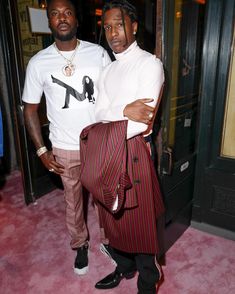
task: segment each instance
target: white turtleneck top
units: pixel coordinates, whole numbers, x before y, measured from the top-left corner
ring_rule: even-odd
[[[114,54],[116,60],[107,66],[102,73],[98,84],[99,92],[96,103],[95,110],[96,122],[107,122],[128,119],[122,114],[126,105],[138,99],[145,98],[152,98],[155,100],[147,105],[155,107],[164,81],[164,73],[161,61],[154,55],[140,48],[135,41],[123,52],[118,54]],[[128,139],[144,132],[148,129],[148,125],[128,120],[127,139]]]

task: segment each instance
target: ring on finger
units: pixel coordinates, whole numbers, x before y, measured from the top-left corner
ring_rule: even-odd
[[[50,172],[54,172],[55,170],[52,168],[49,169]]]

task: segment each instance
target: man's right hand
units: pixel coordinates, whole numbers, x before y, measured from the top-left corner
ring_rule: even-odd
[[[35,147],[40,146],[45,146],[44,143],[42,135],[40,122],[38,112],[39,104],[34,104],[24,103],[24,114],[25,124],[27,128],[29,134],[31,138],[34,143]],[[62,174],[64,171],[64,167],[60,164],[55,161],[55,157],[53,155],[51,151],[48,151],[39,156],[43,164],[49,171],[54,172],[57,174]]]
[[[59,163],[55,161],[55,158],[52,152],[53,151],[48,151],[44,153],[40,156],[40,158],[45,167],[50,171],[55,173],[59,175],[64,173],[64,166]]]
[[[124,116],[131,120],[136,122],[140,122],[148,125],[151,123],[154,113],[154,108],[145,104],[148,103],[153,102],[154,99],[148,98],[144,98],[142,99],[138,99],[131,103],[126,105],[126,106],[123,112]]]

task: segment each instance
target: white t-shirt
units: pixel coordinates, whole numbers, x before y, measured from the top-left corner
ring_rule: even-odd
[[[99,92],[95,109],[96,122],[105,122],[122,120],[127,118],[123,116],[123,111],[126,105],[138,99],[145,98],[154,98],[153,102],[146,104],[155,107],[164,81],[164,74],[162,62],[154,55],[142,49],[135,42],[123,52],[118,54],[115,54],[116,60],[106,67],[101,76],[99,83]],[[148,125],[141,123],[128,120],[127,135],[128,139],[144,132],[148,129]]]
[[[73,61],[76,67],[73,75],[68,77],[63,74],[62,69],[66,65],[66,61],[57,51],[53,44],[42,50],[32,57],[28,64],[26,72],[26,76],[22,100],[27,103],[34,104],[39,104],[43,93],[45,94],[47,110],[47,116],[50,123],[50,133],[49,137],[54,147],[67,150],[79,150],[79,137],[83,128],[95,122],[94,110],[94,106],[96,102],[97,94],[97,82],[104,67],[111,62],[107,52],[101,46],[84,41],[81,41]],[[74,51],[60,51],[66,58],[70,59]]]

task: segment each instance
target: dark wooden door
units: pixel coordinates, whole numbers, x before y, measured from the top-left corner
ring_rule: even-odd
[[[164,237],[164,252],[168,249],[186,229],[190,225],[191,217],[194,182],[196,154],[197,121],[199,108],[201,61],[203,38],[203,30],[205,10],[205,5],[196,1],[191,0],[179,1],[178,0],[172,1],[163,1],[164,28],[163,31],[163,60],[165,68],[166,78],[164,93],[162,104],[161,141],[156,143],[162,147],[159,160],[160,164],[159,170],[166,209]]]
[[[203,55],[203,69],[201,93],[201,109],[199,129],[198,154],[196,169],[195,188],[195,196],[193,212],[193,219],[197,222],[207,224],[231,231],[235,231],[235,128],[234,130],[235,123],[234,119],[235,115],[234,107],[235,103],[235,77],[234,72],[235,68],[234,41],[234,23],[235,1],[231,0],[212,0],[208,2],[208,8],[205,27],[206,28]]]
[[[35,201],[35,200],[58,186],[61,187],[61,183],[59,178],[54,176],[46,170],[39,159],[36,155],[34,146],[27,133],[23,118],[23,104],[21,98],[22,91],[24,83],[24,76],[26,67],[24,61],[24,56],[29,57],[28,53],[22,45],[27,44],[31,45],[31,52],[33,55],[33,44],[37,43],[37,36],[29,35],[22,40],[21,24],[23,23],[25,27],[29,27],[29,23],[28,19],[27,10],[25,3],[21,1],[21,6],[25,10],[20,12],[18,9],[18,5],[20,1],[6,0],[2,0],[0,6],[1,24],[0,29],[1,41],[4,57],[4,64],[2,65],[5,69],[6,77],[7,98],[9,102],[12,114],[11,118],[14,126],[13,133],[16,143],[15,147],[20,169],[22,174],[22,178],[24,189],[25,202],[28,204]],[[40,113],[42,132],[46,143],[49,149],[50,147],[50,143],[48,137],[48,125],[45,107],[41,106]],[[7,150],[9,157],[13,151],[13,150]]]

